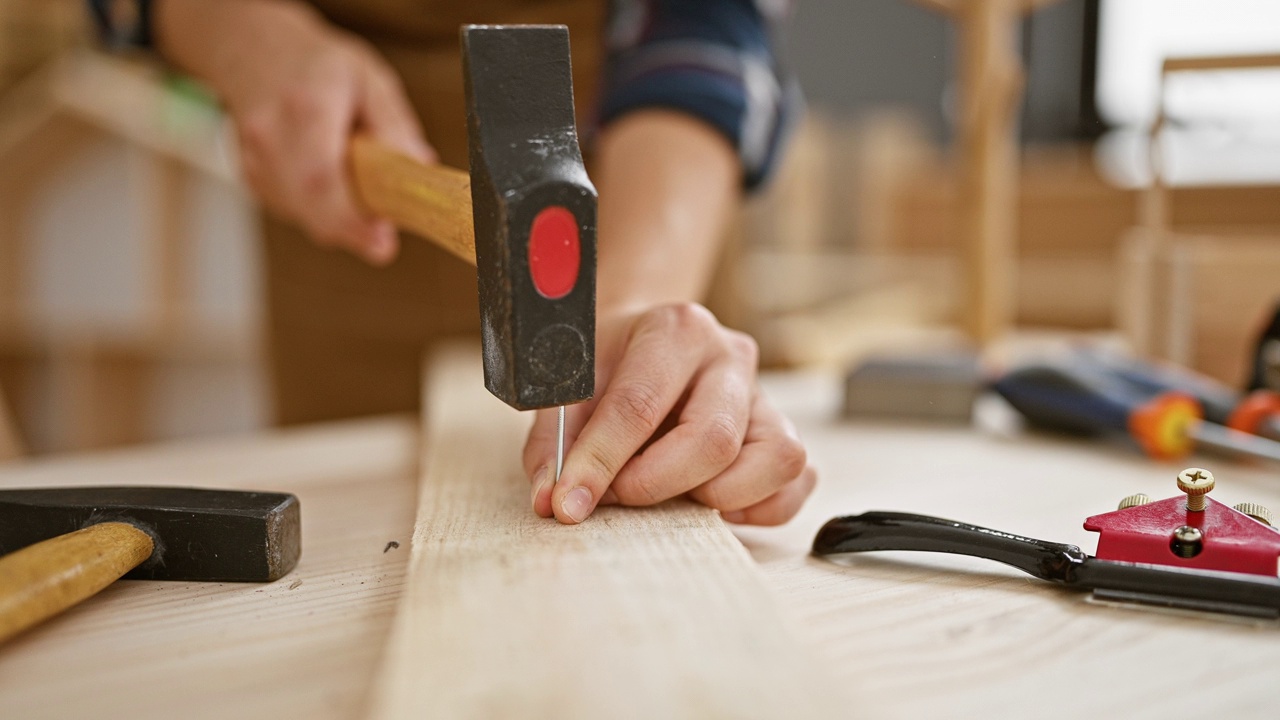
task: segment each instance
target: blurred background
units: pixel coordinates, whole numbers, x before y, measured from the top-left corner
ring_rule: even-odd
[[[801,0],[786,41],[809,105],[779,177],[741,213],[710,303],[724,321],[755,334],[770,367],[843,367],[874,350],[918,343],[985,342],[992,333],[972,330],[975,302],[993,304],[998,329],[1113,336],[1146,355],[1186,365],[1239,387],[1245,378],[1255,338],[1280,298],[1280,5],[1271,0],[963,0],[970,10],[947,12],[943,0]],[[41,454],[203,434],[251,431],[270,423],[259,339],[260,294],[255,209],[234,171],[235,148],[215,104],[200,88],[140,58],[107,54],[96,48],[81,0],[0,0],[0,446]],[[984,227],[1009,236],[1006,257],[974,266],[972,237]],[[1008,298],[973,299],[995,268]],[[1006,7],[1004,16],[976,12],[986,4]]]

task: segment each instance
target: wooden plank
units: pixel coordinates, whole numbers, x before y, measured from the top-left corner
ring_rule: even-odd
[[[189,485],[293,492],[300,497],[304,548],[296,570],[272,584],[120,581],[87,602],[0,647],[0,717],[15,718],[105,717],[211,719],[354,718],[361,712],[391,620],[406,564],[417,468],[417,423],[398,416],[258,435],[0,465],[0,488],[108,484]]]
[[[758,569],[714,511],[682,500],[648,509],[602,508],[581,526],[562,526],[532,514],[519,458],[528,420],[488,395],[482,387],[479,352],[454,348],[435,357],[426,381],[426,421],[417,523],[407,583],[374,694],[373,718],[462,717],[716,718],[836,716],[849,706],[832,704],[834,688],[804,646],[794,639]]]
[[[807,555],[816,530],[830,517],[879,509],[932,514],[1032,537],[1076,544],[1093,554],[1098,536],[1082,529],[1083,518],[1113,509],[1123,496],[1141,491],[1159,499],[1178,495],[1173,477],[1186,465],[1212,468],[1219,482],[1213,497],[1228,504],[1250,501],[1280,510],[1280,489],[1274,467],[1199,456],[1179,462],[1155,462],[1125,448],[1090,440],[945,428],[925,423],[832,420],[840,393],[837,377],[786,375],[765,379],[765,388],[795,422],[823,476],[815,492],[796,519],[784,527],[734,529],[762,567],[781,600],[822,643],[840,684],[858,697],[858,704],[839,717],[879,719],[954,718],[1024,718],[1075,720],[1089,717],[1162,720],[1177,717],[1274,719],[1278,691],[1273,679],[1280,670],[1280,630],[1277,626],[1105,606],[992,561],[930,553],[870,553],[827,562]],[[1186,657],[1206,664],[1190,676],[1179,674]]]

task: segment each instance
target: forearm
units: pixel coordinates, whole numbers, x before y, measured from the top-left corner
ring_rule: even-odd
[[[280,41],[281,37],[320,35],[326,32],[320,17],[308,6],[293,0],[153,0],[153,35],[156,51],[174,66],[208,83],[226,101],[231,94],[226,86],[240,78],[255,76],[268,69],[257,66],[261,56],[257,50]]]
[[[658,110],[633,111],[606,127],[601,136],[595,180],[599,194],[598,302],[600,315],[703,299],[714,269],[722,236],[740,193],[741,168],[736,154],[722,134],[698,120],[676,112]]]

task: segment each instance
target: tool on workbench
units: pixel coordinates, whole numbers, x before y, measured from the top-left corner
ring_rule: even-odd
[[[169,580],[270,582],[284,576],[295,566],[301,551],[299,502],[292,494],[165,487],[83,487],[0,490],[0,642],[94,595],[119,578]]]
[[[910,550],[959,554],[994,560],[1074,590],[1089,591],[1099,600],[1222,613],[1272,619],[1280,617],[1280,581],[1277,577],[1277,561],[1280,556],[1280,532],[1270,526],[1267,509],[1249,503],[1230,508],[1204,496],[1215,486],[1211,472],[1190,467],[1179,474],[1176,485],[1186,494],[1151,503],[1144,495],[1125,498],[1117,511],[1087,518],[1084,529],[1100,533],[1096,557],[1088,555],[1077,546],[1032,539],[951,520],[915,514],[877,511],[832,519],[821,528],[813,543],[814,556],[873,551]]]
[[[426,166],[365,138],[354,138],[349,152],[358,196],[373,213],[389,218],[400,227],[422,235],[477,267],[485,385],[495,396],[519,410],[562,406],[590,399],[594,390],[596,250],[596,192],[586,173],[578,144],[573,103],[568,31],[566,26],[470,26],[461,29],[471,173],[441,166]]]
[[[1275,440],[1280,439],[1280,393],[1265,389],[1257,389],[1243,396],[1227,386],[1210,377],[1170,364],[1146,362],[1126,355],[1085,351],[1077,351],[1071,355],[1069,361],[1072,365],[1094,369],[1098,372],[1113,374],[1127,382],[1154,395],[1169,392],[1183,393],[1192,397],[1201,405],[1204,420],[1243,432]]]
[[[1184,392],[1168,391],[1154,392],[1102,367],[1078,362],[1057,361],[1023,366],[1006,373],[993,383],[993,388],[1034,426],[1072,434],[1128,436],[1152,457],[1166,459],[1187,456],[1197,447],[1238,455],[1280,461],[1280,443],[1204,420],[1204,410],[1195,397]]]
[[[885,419],[964,423],[971,422],[975,401],[986,385],[977,353],[964,351],[875,356],[860,363],[846,376],[843,416],[850,419]]]

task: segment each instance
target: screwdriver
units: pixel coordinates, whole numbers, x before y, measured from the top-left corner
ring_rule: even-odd
[[[1258,437],[1218,424],[1204,421],[1204,409],[1193,395],[1175,390],[1156,392],[1096,365],[1060,362],[1028,365],[1010,371],[993,384],[993,388],[1032,424],[1042,428],[1079,435],[1121,435],[1130,438],[1149,456],[1161,459],[1179,458],[1190,453],[1197,447],[1280,462],[1280,442]]]
[[[1153,394],[1175,391],[1191,395],[1200,403],[1206,421],[1254,435],[1280,441],[1280,393],[1267,389],[1256,390],[1243,397],[1227,386],[1209,377],[1175,366],[1145,362],[1139,359],[1087,350],[1076,351],[1071,358],[1072,365],[1084,365],[1104,373],[1113,373],[1124,380]]]

